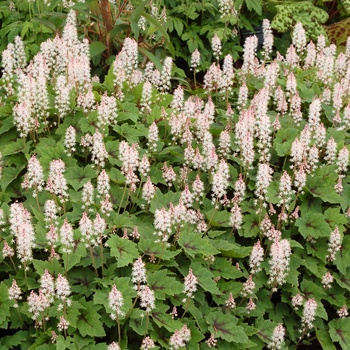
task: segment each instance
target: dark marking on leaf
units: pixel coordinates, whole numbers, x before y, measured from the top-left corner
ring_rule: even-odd
[[[188,249],[194,250],[198,250],[197,249],[195,245],[190,245],[190,243],[186,243],[188,244],[184,244],[184,247]]]
[[[343,331],[340,329],[336,329],[336,331],[337,335],[341,338],[344,343],[347,344],[345,339],[343,335]]]
[[[228,334],[233,335],[233,333],[229,331],[229,330],[224,327],[226,324],[223,322],[220,323],[215,320],[213,326],[214,330],[216,330],[222,332],[224,334]]]

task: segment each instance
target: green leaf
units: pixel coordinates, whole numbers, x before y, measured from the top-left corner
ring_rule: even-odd
[[[330,336],[333,342],[339,342],[343,350],[344,349],[350,349],[350,319],[348,316],[347,318],[339,319],[332,320],[329,324],[330,332],[329,330]]]
[[[29,152],[30,146],[32,143],[32,141],[29,141],[25,142],[25,139],[21,138],[19,139],[16,140],[18,141],[8,143],[3,149],[2,152],[3,157],[13,154],[21,153],[28,154]]]
[[[90,53],[90,57],[92,58],[101,54],[105,51],[106,47],[106,46],[103,42],[97,41],[93,41],[89,46]]]
[[[147,21],[153,25],[164,37],[166,40],[167,47],[170,53],[174,56],[175,54],[174,48],[172,44],[169,36],[163,24],[154,17],[152,15],[145,13],[143,13],[143,15]]]
[[[283,157],[287,155],[290,155],[291,146],[295,138],[298,134],[299,133],[298,129],[297,129],[289,127],[287,128],[282,128],[278,130],[275,137],[273,142],[274,144],[274,148],[279,157]]]
[[[236,266],[232,265],[232,261],[228,260],[229,259],[219,257],[215,257],[214,263],[210,266],[210,270],[214,275],[216,277],[224,277],[222,278],[234,280],[243,276],[243,275],[242,271],[238,270]]]
[[[10,307],[12,307],[13,303],[13,301],[8,300],[8,287],[2,282],[0,285],[0,310],[1,308],[0,317],[0,328],[6,328],[8,327],[8,323],[10,320]]]
[[[31,338],[32,332],[30,331],[19,330],[13,334],[1,338],[0,341],[0,345],[2,345],[6,347],[6,349],[11,349],[15,347],[22,349],[28,348],[28,340]]]
[[[221,251],[221,252],[224,257],[235,258],[243,258],[250,255],[251,249],[251,247],[245,247],[233,242],[231,242],[224,240],[212,240],[211,242],[214,247]]]
[[[304,278],[300,285],[301,289],[306,296],[307,294],[309,298],[314,297],[316,300],[318,305],[318,309],[320,308],[321,304],[320,300],[324,297],[325,293],[325,290],[321,287],[323,286],[314,283],[314,281],[311,281],[305,277]],[[325,316],[327,317],[327,313]]]
[[[248,342],[248,338],[243,328],[237,325],[238,319],[234,316],[230,314],[224,314],[219,311],[215,311],[206,315],[206,320],[209,326],[211,333],[215,335],[215,337],[223,339],[231,343],[244,343]]]
[[[22,166],[18,167],[5,167],[3,171],[0,184],[3,191],[4,193],[7,188],[13,181],[19,177],[19,175],[23,170],[26,167],[24,163]]]
[[[319,213],[306,212],[300,217],[296,220],[295,224],[299,229],[299,231],[305,239],[309,236],[315,238],[324,237],[329,237],[332,230],[329,226],[325,221],[325,216]]]
[[[5,133],[10,130],[10,129],[14,127],[13,122],[13,118],[12,116],[2,120],[2,121],[0,129],[0,135]]]
[[[161,259],[164,260],[169,260],[174,261],[175,256],[182,252],[178,249],[174,251],[168,249],[164,249],[163,244],[161,243],[155,243],[155,238],[151,238],[147,239],[141,237],[141,239],[139,243],[139,249],[145,254],[149,256],[152,254],[156,257]]]
[[[215,209],[208,210],[210,211],[205,212],[206,218],[210,221],[210,225],[214,227],[232,227],[230,224],[230,213],[227,211],[221,210],[223,211],[219,211]]]
[[[338,176],[336,172],[336,166],[332,165],[325,165],[316,169],[313,175],[308,177],[306,186],[310,192],[314,197],[320,197],[323,201],[331,203],[340,203],[341,199],[340,195],[334,190],[334,186],[335,186],[337,182]]]
[[[168,270],[160,270],[150,273],[148,277],[148,284],[150,288],[154,291],[157,300],[165,300],[169,295],[172,296],[179,294],[183,291],[183,285],[173,277],[168,276]]]
[[[197,277],[198,281],[198,284],[206,291],[211,292],[209,293],[220,295],[221,293],[213,279],[215,277],[214,276],[207,267],[204,267],[201,263],[197,262],[195,262],[191,264],[192,271],[193,269],[193,274]]]
[[[139,32],[139,28],[138,23],[141,16],[145,14],[144,9],[147,2],[147,0],[142,2],[132,11],[132,13],[130,18],[130,22],[131,28],[134,34],[135,39],[138,40]]]
[[[54,33],[57,31],[57,28],[53,22],[54,21],[52,21],[42,18],[37,17],[32,19],[33,22],[38,22],[38,24],[42,25],[49,29],[48,33],[49,32]],[[24,37],[23,30],[24,32],[24,28],[22,28],[21,36]],[[29,27],[30,28],[33,26]]]
[[[197,254],[201,254],[206,257],[212,255],[218,254],[220,251],[213,247],[208,239],[202,238],[200,234],[195,232],[190,232],[185,230],[180,233],[179,244],[189,256],[193,257]]]
[[[262,9],[261,0],[245,0],[246,5],[249,11],[253,10],[259,15],[263,14],[262,13]]]
[[[183,325],[180,320],[173,320],[169,312],[168,313],[169,306],[162,303],[163,302],[156,301],[156,307],[151,313],[152,320],[155,322],[158,327],[163,327],[168,330],[168,331],[173,333],[176,329],[181,329]]]
[[[337,225],[339,229],[342,233],[344,229],[342,225],[346,225],[348,220],[347,219],[344,214],[340,213],[340,207],[335,207],[337,208],[330,207],[332,208],[329,208],[324,212],[325,220],[328,223],[332,230],[334,230]]]
[[[324,323],[323,321],[321,325],[322,329],[315,327],[315,329],[316,337],[322,347],[322,349],[329,350],[335,350],[336,348],[330,337],[328,330],[328,327],[324,325]],[[321,323],[319,322],[316,324],[318,325]]]
[[[139,252],[135,243],[129,240],[120,237],[115,235],[108,239],[107,243],[110,248],[111,252],[111,256],[116,257],[118,266],[119,267],[127,266],[139,257]]]
[[[48,270],[51,275],[56,276],[58,275],[58,273],[62,272],[62,267],[58,260],[56,259],[52,259],[51,261],[34,259],[33,258],[32,262],[36,271],[38,275],[42,276],[44,273],[46,268]]]
[[[336,258],[335,263],[340,272],[345,276],[347,276],[347,270],[350,266],[350,237],[349,235],[345,235],[342,242],[342,247],[340,251],[336,254]]]
[[[245,213],[242,228],[241,230],[238,230],[238,234],[242,235],[247,238],[253,237],[257,237],[260,232],[259,219],[259,217],[254,210],[249,213]]]
[[[83,185],[89,181],[89,180],[97,177],[96,170],[90,165],[88,165],[84,168],[77,166],[72,166],[67,168],[65,175],[68,184],[69,184],[75,189],[73,190],[77,191],[84,186]]]
[[[100,306],[95,305],[91,302],[86,302],[83,298],[78,301],[83,305],[84,309],[82,309],[77,323],[77,327],[80,334],[84,337],[88,336],[93,337],[102,337],[106,335],[103,326],[103,324],[100,319],[101,315],[99,314]]]

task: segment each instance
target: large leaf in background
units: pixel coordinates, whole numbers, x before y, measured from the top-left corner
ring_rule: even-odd
[[[216,209],[212,209],[210,210],[205,212],[205,215],[210,225],[216,227],[232,227],[230,224],[230,212],[223,210],[224,211],[219,211]]]
[[[330,336],[333,342],[341,343],[340,344],[343,350],[344,349],[350,349],[350,319],[348,316],[347,318],[339,319],[332,320],[329,324],[329,330]]]
[[[243,328],[237,325],[238,319],[234,316],[230,314],[225,314],[220,311],[215,311],[210,313],[206,316],[206,320],[209,326],[211,333],[215,335],[215,337],[223,339],[229,342],[236,343],[244,343],[248,342],[248,338]]]
[[[92,58],[101,54],[105,51],[106,47],[106,46],[103,42],[97,41],[93,41],[89,46],[90,53],[90,57]]]
[[[17,139],[17,141],[13,142],[7,142],[6,146],[2,149],[2,155],[3,157],[14,154],[21,153],[28,154],[29,152],[30,146],[32,143],[32,141],[28,141],[26,142],[24,138],[20,138],[22,139]]]
[[[173,46],[170,38],[162,23],[156,19],[156,18],[149,14],[145,13],[143,13],[143,15],[148,22],[155,27],[155,29],[159,31],[164,37],[166,40],[166,45],[168,49],[172,56],[173,58],[175,54],[174,48]]]
[[[239,278],[243,276],[243,274],[241,270],[237,269],[237,267],[233,265],[231,259],[224,258],[220,257],[215,257],[214,263],[210,265],[210,270],[215,276],[216,277],[221,277],[229,280],[233,280]]]
[[[155,238],[148,238],[148,239],[141,237],[138,247],[143,253],[149,256],[152,254],[155,255],[153,256],[162,260],[171,260],[173,264],[174,263],[174,259],[177,254],[181,253],[181,249],[174,250],[164,249],[162,243],[155,243]]]
[[[309,212],[304,213],[296,220],[295,224],[299,229],[299,231],[305,239],[308,236],[316,238],[323,237],[329,237],[332,230],[328,224],[325,220],[325,216],[320,213]]]
[[[341,232],[345,231],[344,230],[344,225],[346,225],[348,221],[345,215],[341,213],[340,212],[340,207],[329,207],[324,213],[325,219],[326,221],[332,229],[333,230],[337,226]]]
[[[5,336],[0,339],[0,345],[2,345],[1,350],[13,349],[15,347],[20,349],[27,348],[30,346],[31,342],[27,341],[30,340],[32,333],[33,332],[29,331],[20,330],[15,333],[7,336]]]
[[[6,167],[3,169],[3,173],[1,177],[1,183],[0,181],[2,191],[5,192],[5,191],[10,184],[16,179],[18,178],[21,172],[25,169],[26,165],[24,163],[22,166],[16,167]]]
[[[328,326],[324,324],[326,323],[320,319],[315,322],[315,323],[315,329],[316,337],[322,347],[322,349],[329,350],[335,350],[336,348],[330,337],[328,330]]]

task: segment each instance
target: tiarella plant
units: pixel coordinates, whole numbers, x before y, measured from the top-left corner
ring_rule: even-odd
[[[298,349],[312,347],[327,349],[349,348],[350,237],[348,232],[350,212],[349,142],[350,110],[350,39],[344,53],[337,54],[335,45],[328,46],[322,35],[316,42],[309,42],[302,24],[297,24],[292,35],[293,42],[286,55],[272,59],[273,38],[270,24],[266,19],[263,26],[265,37],[262,52],[257,56],[257,39],[254,35],[245,41],[242,67],[235,70],[233,56],[223,53],[219,37],[212,40],[213,62],[204,74],[203,85],[196,83],[196,92],[172,85],[173,64],[171,56],[161,62],[141,61],[142,48],[134,39],[126,38],[103,82],[91,75],[89,42],[78,38],[76,12],[70,11],[61,33],[41,43],[39,52],[27,62],[25,45],[19,36],[2,52],[3,74],[1,79],[0,134],[0,226],[0,306],[0,349],[208,349]],[[201,53],[199,49],[192,57],[192,68],[197,70]]]

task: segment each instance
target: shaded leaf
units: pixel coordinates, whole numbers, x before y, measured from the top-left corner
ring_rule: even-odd
[[[106,47],[106,45],[102,42],[98,41],[94,41],[89,45],[90,55],[91,58],[97,56],[101,54],[105,51]]]

